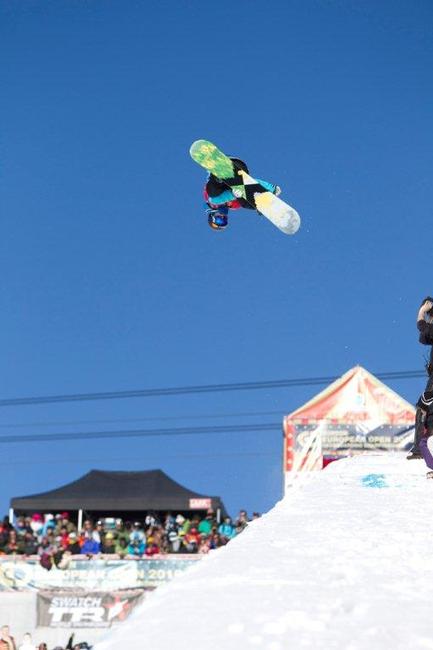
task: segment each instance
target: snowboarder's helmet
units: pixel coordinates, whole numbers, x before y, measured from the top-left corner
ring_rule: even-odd
[[[213,229],[218,230],[222,230],[226,228],[228,224],[228,218],[227,214],[222,213],[214,211],[209,212],[208,219],[209,226]]]

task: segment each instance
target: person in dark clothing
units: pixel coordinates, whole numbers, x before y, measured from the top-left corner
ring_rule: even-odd
[[[22,545],[23,552],[25,556],[37,555],[38,549],[38,543],[31,531],[25,533],[24,538]]]
[[[426,366],[428,377],[426,386],[416,405],[416,415],[414,443],[407,457],[409,459],[423,458],[429,468],[433,470],[433,457],[428,449],[427,440],[433,433],[433,298],[427,297],[423,301],[419,310],[417,318],[417,327],[419,331],[419,341],[424,345],[431,346],[429,361]]]
[[[115,554],[116,554],[116,548],[115,543],[114,536],[112,532],[109,532],[105,534],[104,541],[102,542],[101,549],[102,554],[106,555]]]
[[[66,548],[67,551],[71,553],[71,555],[79,555],[81,552],[81,547],[77,537],[77,534],[75,532],[71,532],[68,536],[68,545]]]
[[[8,555],[23,554],[22,540],[18,539],[17,535],[14,529],[9,532],[9,537],[8,541],[3,548],[3,552]]]

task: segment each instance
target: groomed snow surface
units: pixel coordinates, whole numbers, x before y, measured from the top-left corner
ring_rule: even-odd
[[[192,647],[207,650],[231,650],[248,649],[279,650],[311,648],[329,650],[408,650],[433,648],[433,480],[427,480],[424,461],[408,461],[401,455],[369,455],[332,463],[322,472],[314,473],[288,496],[226,547],[216,551],[168,585],[159,588],[122,624],[95,646],[95,650],[139,649],[170,650]]]

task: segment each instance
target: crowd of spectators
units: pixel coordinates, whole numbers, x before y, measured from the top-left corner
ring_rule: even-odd
[[[20,645],[18,644],[16,638],[11,634],[9,625],[3,625],[0,629],[0,650],[48,650],[47,644],[43,642],[38,644],[33,641],[30,633],[24,634]],[[72,634],[64,648],[58,645],[52,649],[55,650],[91,650],[91,646],[86,642],[76,643],[74,641],[74,634]]]
[[[95,522],[90,519],[84,521],[82,530],[79,531],[67,512],[43,515],[36,513],[31,516],[18,517],[13,526],[6,516],[0,524],[0,555],[39,556],[41,565],[50,570],[55,565],[59,568],[67,568],[71,557],[79,555],[90,558],[97,556],[108,556],[121,559],[129,559],[176,553],[198,553],[203,554],[225,545],[248,525],[249,519],[245,510],[241,510],[235,521],[228,517],[218,523],[214,511],[210,508],[204,516],[168,513],[162,516],[152,513],[147,514],[143,521],[130,522],[112,518],[105,518]],[[259,517],[259,513],[253,513],[253,519]]]

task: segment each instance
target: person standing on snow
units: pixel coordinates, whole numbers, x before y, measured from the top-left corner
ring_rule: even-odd
[[[23,639],[22,643],[19,647],[18,650],[36,650],[36,645],[32,642],[32,638],[30,633],[25,633],[23,637]]]
[[[426,367],[428,375],[428,380],[424,391],[420,397],[416,405],[416,416],[414,444],[407,457],[409,459],[424,458],[429,469],[433,470],[433,456],[428,447],[428,439],[433,433],[433,298],[427,297],[423,301],[419,310],[417,318],[417,327],[420,333],[419,338],[420,343],[431,346],[429,362]]]
[[[229,209],[238,209],[242,207],[248,209],[254,209],[252,205],[242,197],[237,197],[229,186],[243,183],[240,179],[236,178],[220,180],[212,174],[209,174],[204,190],[204,196],[206,203],[206,214],[208,218],[208,223],[211,228],[215,230],[224,230],[228,224],[228,219]],[[281,193],[281,189],[277,185],[261,180],[257,179],[257,183],[264,188],[262,191],[269,191],[277,196]],[[248,166],[241,160],[231,157],[230,159],[238,169],[242,170],[249,174]]]

